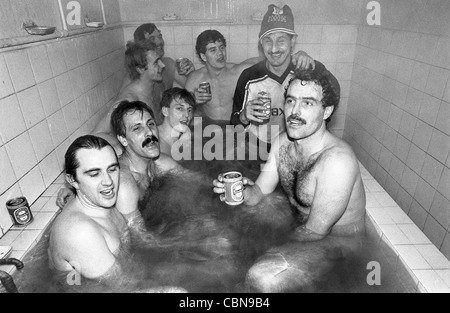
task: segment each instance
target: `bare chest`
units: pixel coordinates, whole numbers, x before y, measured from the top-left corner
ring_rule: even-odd
[[[280,151],[280,161],[278,170],[281,184],[283,188],[288,195],[291,203],[293,205],[304,213],[308,214],[313,201],[316,187],[316,178],[317,158],[306,160],[299,160],[297,156],[293,153],[289,147],[282,147]]]

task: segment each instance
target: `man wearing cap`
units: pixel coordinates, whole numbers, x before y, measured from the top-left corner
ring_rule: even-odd
[[[284,91],[293,74],[295,67],[291,62],[293,50],[297,35],[294,28],[294,18],[290,7],[286,5],[281,9],[272,4],[269,8],[263,19],[259,36],[259,43],[265,56],[265,60],[243,71],[237,83],[233,100],[233,113],[231,119],[232,125],[243,125],[250,132],[258,137],[261,141],[269,143],[285,129],[284,120]],[[258,99],[258,92],[267,92],[271,100],[270,116],[267,118],[268,113],[265,109],[262,101]],[[316,66],[325,67],[319,62],[312,63],[312,69]]]
[[[360,238],[365,232],[365,193],[357,159],[351,147],[345,142],[328,131],[326,125],[337,108],[340,98],[340,89],[338,81],[328,70],[316,66],[315,70],[296,70],[286,90],[284,103],[286,132],[281,134],[273,143],[269,158],[256,182],[245,178],[243,182],[247,187],[244,191],[245,204],[251,206],[257,205],[267,195],[271,194],[280,182],[298,218],[298,225],[291,235],[292,241],[280,247],[272,248],[252,266],[247,275],[247,283],[251,288],[261,292],[284,292],[305,290],[334,266],[333,260],[345,258],[349,254],[356,252],[360,244]],[[214,181],[214,192],[221,194],[222,201],[224,190],[223,178],[220,174],[218,179]]]

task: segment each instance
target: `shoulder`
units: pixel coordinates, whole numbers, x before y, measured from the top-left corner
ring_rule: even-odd
[[[159,157],[155,162],[155,164],[157,168],[158,174],[164,174],[170,171],[179,170],[184,169],[178,163],[169,156],[163,153],[161,153]]]
[[[71,246],[76,245],[80,245],[84,244],[100,234],[99,228],[97,224],[90,218],[84,214],[74,211],[69,207],[56,219],[51,231],[52,235],[57,237],[58,241],[66,244]]]
[[[350,146],[344,141],[336,137],[335,138],[334,142],[327,147],[321,154],[319,158],[320,163],[323,170],[332,174],[338,174],[340,175],[345,173],[350,174],[359,172],[359,164],[355,154]]]

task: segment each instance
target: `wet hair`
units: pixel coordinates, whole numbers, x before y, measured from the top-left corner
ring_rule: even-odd
[[[124,123],[124,119],[125,115],[138,111],[142,114],[147,111],[152,117],[154,120],[154,114],[152,110],[145,103],[141,101],[122,101],[113,111],[110,119],[112,128],[116,135],[126,137],[126,127]]]
[[[287,96],[287,92],[289,87],[295,80],[299,80],[303,83],[304,82],[313,82],[318,85],[322,87],[323,97],[321,101],[324,108],[334,106],[334,109],[332,113],[326,121],[327,123],[331,121],[331,118],[336,111],[340,101],[340,87],[339,83],[335,77],[322,65],[319,66],[316,61],[316,70],[304,70],[298,69],[294,71],[294,76],[289,83],[286,89],[285,94],[285,99]]]
[[[216,30],[207,30],[203,32],[197,37],[196,46],[196,52],[200,60],[203,62],[200,55],[205,54],[207,49],[206,48],[208,44],[218,42],[216,41],[222,42],[226,47],[226,41],[224,37],[221,33]]]
[[[126,68],[132,80],[139,79],[141,75],[138,71],[138,68],[146,70],[148,66],[147,57],[147,51],[155,51],[157,47],[153,42],[146,40],[143,41],[129,41],[126,46],[125,59]]]
[[[156,30],[158,29],[155,24],[151,23],[147,23],[139,26],[135,31],[133,36],[135,41],[143,41],[147,39],[145,35],[147,34],[145,33],[151,34]]]
[[[161,108],[164,107],[170,108],[170,105],[173,100],[181,100],[192,106],[194,109],[196,104],[195,100],[195,96],[189,91],[185,89],[177,87],[175,87],[167,90],[163,92],[161,103]]]
[[[108,141],[100,137],[95,136],[91,135],[86,135],[77,138],[69,147],[65,154],[65,173],[72,176],[75,181],[77,180],[76,171],[79,167],[80,163],[76,156],[78,150],[83,149],[95,149],[100,150],[106,147],[111,147],[112,151],[113,151],[117,159],[117,155],[115,151]]]

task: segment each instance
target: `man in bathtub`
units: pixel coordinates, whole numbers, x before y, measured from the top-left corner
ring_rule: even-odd
[[[176,82],[180,87],[184,87],[186,83],[187,77],[191,72],[195,70],[195,67],[191,60],[187,58],[183,58],[180,64],[180,70],[177,69],[176,63],[172,58],[165,56],[165,43],[161,31],[152,23],[147,23],[139,26],[134,33],[134,42],[147,41],[156,45],[156,51],[164,64],[165,64],[165,68],[162,73],[162,81],[152,86],[153,90],[153,102],[159,104],[161,100],[163,92],[173,87]],[[121,90],[127,86],[132,80],[128,74],[125,78],[122,84]],[[161,120],[157,116],[157,123],[160,124]],[[157,115],[159,111],[155,110],[154,111]]]
[[[133,231],[133,226],[117,208],[119,201],[130,201],[129,205],[132,206],[133,202],[137,202],[138,194],[133,185],[128,183],[129,179],[124,171],[120,169],[121,165],[113,148],[107,141],[99,137],[88,135],[76,139],[70,146],[65,155],[65,165],[66,179],[76,191],[76,198],[69,203],[57,218],[52,226],[48,248],[49,266],[63,277],[69,273],[75,272],[87,279],[98,281],[116,289],[128,291],[140,282],[129,275],[124,275],[127,259],[127,251]],[[162,287],[146,290],[150,292],[173,292],[184,291],[180,288]]]
[[[164,91],[161,103],[161,109],[163,117],[163,123],[158,126],[161,153],[172,156],[172,147],[176,143],[178,148],[183,146],[183,149],[190,149],[191,145],[191,134],[190,125],[192,121],[196,104],[194,95],[186,89],[175,87]]]
[[[334,259],[338,259],[347,253],[353,253],[358,246],[358,240],[365,230],[365,193],[357,158],[349,145],[329,132],[326,126],[339,103],[340,91],[339,83],[331,73],[323,67],[316,66],[316,70],[296,71],[286,90],[284,103],[286,132],[281,134],[274,142],[267,162],[255,183],[248,179],[244,179],[245,188],[244,193],[245,204],[251,206],[257,205],[266,196],[273,193],[279,182],[287,194],[291,204],[300,218],[299,224],[292,233],[292,242],[270,250],[253,265],[247,275],[247,283],[254,290],[265,292],[297,291],[302,288],[306,288],[332,268]],[[221,194],[220,199],[224,200],[224,189],[223,178],[221,174],[214,182],[214,192]]]
[[[188,77],[186,83],[186,89],[195,93],[196,102],[199,106],[199,112],[203,116],[211,120],[208,124],[213,123],[220,125],[229,125],[233,107],[233,97],[237,82],[239,77],[244,70],[261,61],[263,57],[257,57],[248,59],[238,64],[227,62],[226,40],[222,34],[216,30],[206,30],[197,37],[196,46],[196,52],[198,57],[205,66],[192,72]],[[298,51],[297,53],[292,55],[292,59],[293,67],[304,68],[314,67],[314,61],[309,55],[302,51]],[[203,82],[209,82],[211,94],[198,85]]]
[[[150,109],[154,112],[155,123],[161,120],[159,107],[159,103],[155,103],[153,98],[154,92],[154,87],[157,83],[162,81],[162,74],[165,66],[157,52],[157,46],[153,43],[149,41],[144,42],[128,42],[125,56],[126,68],[132,80],[118,95],[114,103],[107,114],[101,119],[93,131],[92,134],[106,139],[114,148],[119,156],[122,152],[122,148],[111,126],[111,115],[115,108],[123,101],[140,101],[146,103]]]

